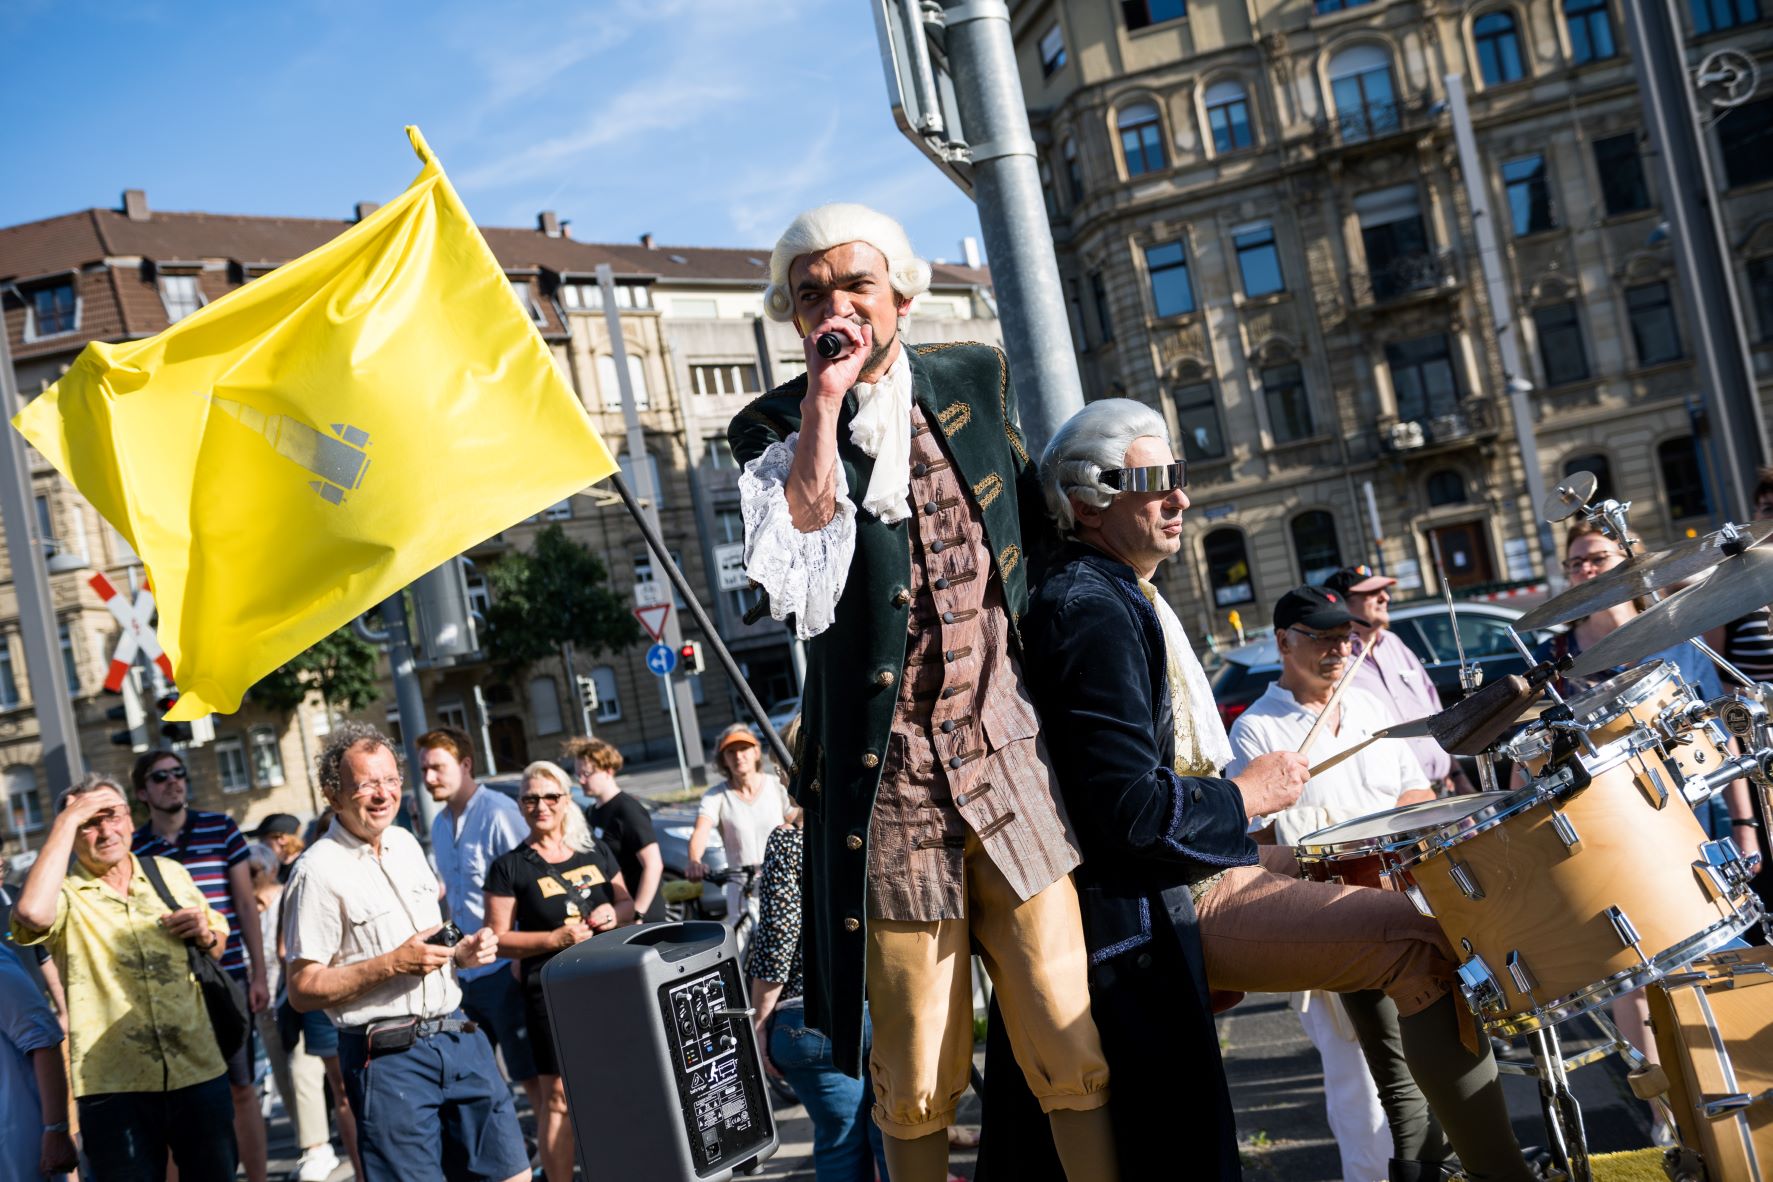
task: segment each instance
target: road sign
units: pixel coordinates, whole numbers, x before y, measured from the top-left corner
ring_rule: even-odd
[[[635,607],[634,613],[651,638],[656,642],[662,639],[670,609],[670,602]]]
[[[649,648],[646,657],[647,667],[658,676],[668,676],[676,667],[678,660],[677,652],[665,644],[655,644]]]
[[[157,664],[168,681],[173,680],[173,668],[162,650],[150,622],[154,608],[152,595],[145,587],[138,591],[132,606],[102,573],[96,573],[87,581],[123,629],[113,654],[104,687],[109,692],[118,693],[138,651],[144,652]]]

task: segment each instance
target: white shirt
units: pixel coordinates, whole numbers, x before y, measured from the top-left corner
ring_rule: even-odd
[[[475,789],[458,819],[447,806],[439,812],[432,828],[432,854],[445,889],[445,902],[454,921],[468,935],[484,927],[484,880],[492,861],[522,844],[531,832],[516,803],[497,791],[481,786]],[[509,960],[499,959],[487,965],[461,971],[460,980],[467,981],[498,971],[509,971]],[[569,799],[563,802],[566,807],[575,807]]]
[[[729,867],[735,868],[761,865],[768,836],[776,828],[784,824],[786,811],[791,805],[786,789],[774,775],[764,774],[755,797],[749,802],[744,801],[724,783],[708,791],[701,800],[700,816],[711,818],[719,831]]]
[[[1332,769],[1310,779],[1295,806],[1272,815],[1278,844],[1292,845],[1306,835],[1335,824],[1395,808],[1402,793],[1428,787],[1428,777],[1404,740],[1381,739]],[[1234,721],[1229,735],[1234,757],[1225,774],[1234,778],[1258,755],[1299,748],[1319,713],[1303,706],[1276,681]],[[1309,756],[1315,764],[1354,746],[1392,723],[1391,711],[1366,691],[1351,686],[1342,699],[1339,727],[1321,732]]]
[[[284,895],[289,961],[306,960],[330,967],[357,963],[390,952],[419,931],[438,926],[441,921],[437,881],[416,837],[395,825],[383,832],[380,857],[336,820],[327,833],[299,858]],[[453,960],[423,977],[400,974],[325,1012],[339,1027],[356,1027],[381,1019],[406,1016],[437,1018],[448,1016],[460,1006],[461,994]]]

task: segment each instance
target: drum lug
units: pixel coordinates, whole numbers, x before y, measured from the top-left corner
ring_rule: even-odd
[[[1566,847],[1568,852],[1572,854],[1580,852],[1582,845],[1581,839],[1571,819],[1563,811],[1553,810],[1551,814],[1551,824],[1556,834]]]
[[[1625,947],[1636,949],[1641,940],[1640,934],[1624,912],[1618,906],[1610,906],[1603,912],[1611,924],[1618,938]],[[1639,955],[1642,960],[1641,949]]]
[[[1657,769],[1642,761],[1640,756],[1640,774],[1634,778],[1653,808],[1660,810],[1667,805],[1669,798],[1669,791]]]
[[[1530,996],[1539,985],[1518,950],[1511,950],[1507,958],[1505,966],[1517,994]]]
[[[1413,882],[1402,883],[1401,890],[1411,902],[1420,915],[1426,918],[1435,918],[1434,913],[1418,885]]]
[[[1456,886],[1471,900],[1481,900],[1485,898],[1485,894],[1475,875],[1467,864],[1449,857],[1448,872]]]
[[[1733,840],[1729,837],[1703,842],[1699,848],[1701,859],[1693,863],[1693,868],[1703,884],[1709,888],[1715,901],[1731,897],[1743,891],[1752,876]]]
[[[1456,968],[1462,991],[1472,1012],[1480,1016],[1504,1011],[1506,1003],[1503,991],[1481,957],[1475,954]]]
[[[1773,1087],[1758,1094],[1736,1093],[1723,1096],[1707,1101],[1703,1106],[1703,1111],[1708,1120],[1715,1120],[1761,1103],[1773,1102]]]

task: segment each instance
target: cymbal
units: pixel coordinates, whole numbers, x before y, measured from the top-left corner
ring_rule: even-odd
[[[1561,522],[1580,510],[1594,495],[1599,482],[1593,472],[1578,471],[1565,478],[1547,497],[1542,507],[1542,517],[1549,523]]]
[[[1714,531],[1660,551],[1635,555],[1594,578],[1574,585],[1531,610],[1514,622],[1515,631],[1522,633],[1572,621],[1659,590],[1701,574],[1727,560],[1722,531]],[[1773,520],[1736,527],[1747,536],[1748,547],[1758,546],[1773,533]]]
[[[1705,582],[1680,590],[1642,614],[1631,619],[1579,655],[1569,672],[1576,676],[1587,676],[1622,665],[1634,664],[1673,645],[1686,641],[1773,603],[1773,548],[1754,548],[1719,562]]]

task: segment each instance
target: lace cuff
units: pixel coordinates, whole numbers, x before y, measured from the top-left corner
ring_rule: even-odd
[[[772,618],[781,621],[793,614],[797,636],[804,641],[824,632],[835,619],[835,609],[844,589],[855,548],[855,514],[842,464],[834,464],[836,509],[831,519],[817,531],[803,533],[793,525],[784,487],[793,460],[798,432],[768,447],[762,455],[746,464],[739,478],[740,506],[745,528],[745,564],[747,576],[768,593]]]

